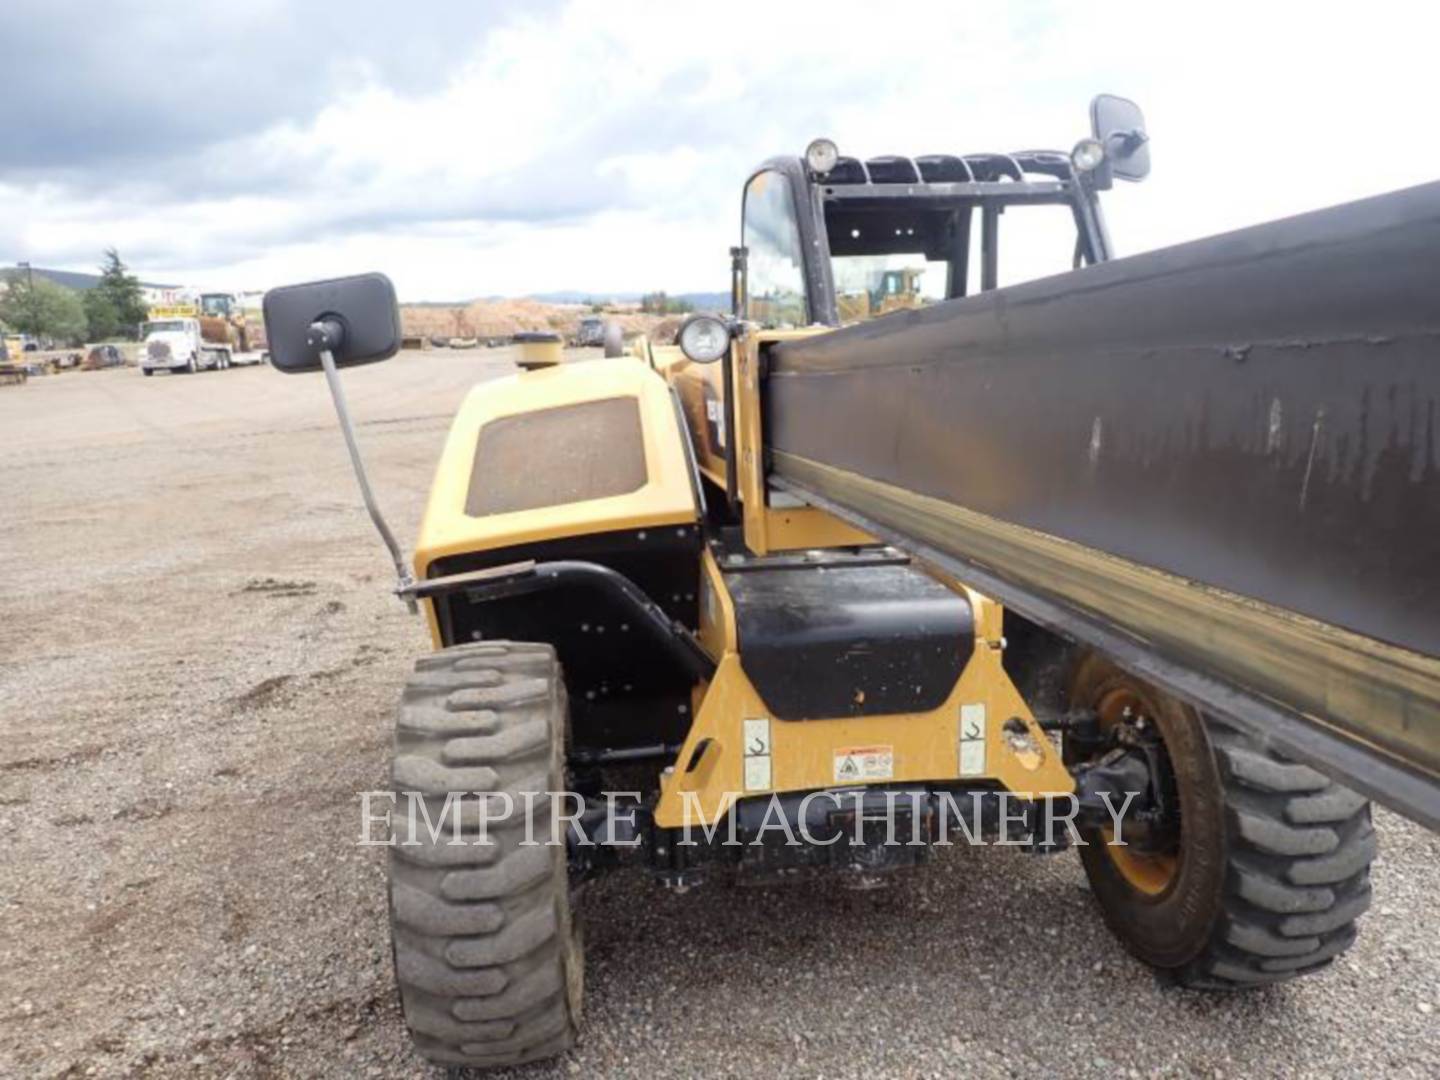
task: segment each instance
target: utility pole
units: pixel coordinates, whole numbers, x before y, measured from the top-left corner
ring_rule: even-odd
[[[37,300],[34,290],[33,268],[30,262],[26,261],[17,262],[17,267],[25,270],[27,282],[26,302],[28,327],[25,332],[38,338],[39,334],[39,322]]]

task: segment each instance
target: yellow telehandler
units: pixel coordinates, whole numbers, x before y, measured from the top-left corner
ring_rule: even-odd
[[[263,306],[275,368],[326,373],[365,500],[397,567],[397,594],[426,618],[434,645],[400,695],[389,808],[390,905],[397,984],[416,1047],[437,1063],[503,1067],[562,1053],[580,1026],[582,969],[577,891],[613,866],[640,865],[672,889],[720,879],[770,883],[828,871],[870,888],[956,840],[1080,852],[1100,913],[1134,954],[1185,987],[1240,991],[1319,970],[1351,944],[1370,897],[1371,796],[1433,827],[1439,821],[1440,451],[1424,425],[1440,398],[1433,282],[1440,279],[1440,184],[1131,258],[1112,260],[1097,193],[1149,171],[1149,137],[1133,103],[1104,95],[1092,105],[1092,134],[1069,151],[852,159],[827,140],[761,165],[744,183],[741,242],[731,251],[733,311],[688,318],[675,344],[569,363],[555,357],[474,389],[461,405],[441,455],[412,559],[403,557],[366,482],[337,369],[393,356],[401,336],[394,289],[378,274],[274,289]],[[1002,216],[1040,205],[1069,208],[1075,260],[1052,277],[998,289]],[[836,280],[915,281],[944,281],[938,302],[876,318],[841,314]]]

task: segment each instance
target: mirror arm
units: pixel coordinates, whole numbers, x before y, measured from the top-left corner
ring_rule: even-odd
[[[343,336],[343,326],[335,319],[323,319],[311,325],[309,340],[318,353],[366,509],[393,560],[398,580],[396,593],[404,599],[410,614],[416,614],[418,609],[413,593],[415,583],[394,536],[380,511],[373,495],[358,447],[339,376],[331,349],[339,345]]]
[[[1131,154],[1150,141],[1147,133],[1139,129],[1132,129],[1128,131],[1116,131],[1110,137],[1111,141],[1117,143],[1122,154],[1127,155]]]

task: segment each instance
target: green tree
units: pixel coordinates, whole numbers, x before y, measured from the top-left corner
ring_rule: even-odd
[[[678,298],[670,298],[664,291],[641,295],[641,312],[664,315],[679,314],[689,314],[693,309],[693,305],[688,301]]]
[[[93,287],[82,295],[82,303],[88,327],[87,337],[91,341],[102,341],[122,335],[124,328],[109,294]]]
[[[44,277],[21,271],[11,271],[6,278],[6,288],[0,298],[0,320],[19,332],[70,344],[81,344],[86,336],[87,324],[85,310],[79,297],[74,291],[63,287]]]
[[[139,280],[130,273],[115,248],[107,248],[100,269],[100,280],[92,291],[104,298],[93,302],[96,312],[104,320],[104,304],[114,313],[115,328],[103,335],[97,335],[92,328],[92,336],[114,336],[117,332],[132,337],[147,317],[147,310]],[[91,310],[87,304],[87,313]]]

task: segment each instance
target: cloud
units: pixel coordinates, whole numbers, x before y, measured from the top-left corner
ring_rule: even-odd
[[[0,178],[100,167],[128,167],[178,154],[194,154],[213,144],[288,123],[306,123],[337,96],[375,82],[406,93],[421,93],[443,85],[455,67],[455,42],[472,43],[498,21],[502,6],[494,0],[453,0],[416,7],[384,0],[348,0],[343,4],[290,3],[285,0],[251,0],[237,4],[157,3],[144,0],[7,0],[0,8],[0,40],[5,43],[6,63],[0,67],[0,122],[6,135]]]
[[[1375,2],[1362,23],[1311,8],[1303,21],[1261,5],[1215,4],[1190,12],[1153,4],[1039,3],[1013,7],[914,2],[894,13],[846,0],[814,5],[734,0],[699,18],[695,5],[651,2],[398,5],[388,0],[319,4],[261,0],[230,6],[8,2],[0,11],[7,63],[0,66],[0,118],[8,127],[0,165],[0,256],[85,268],[111,243],[148,276],[219,287],[254,287],[365,268],[387,269],[409,298],[558,289],[724,288],[727,249],[738,233],[739,189],[750,168],[772,153],[794,153],[823,132],[857,155],[1066,147],[1085,132],[1085,104],[1099,89],[1127,93],[1145,105],[1154,141],[1155,174],[1146,185],[1119,188],[1106,199],[1118,250],[1134,251],[1429,178],[1440,172],[1440,152],[1423,137],[1407,103],[1426,99],[1434,16]]]

